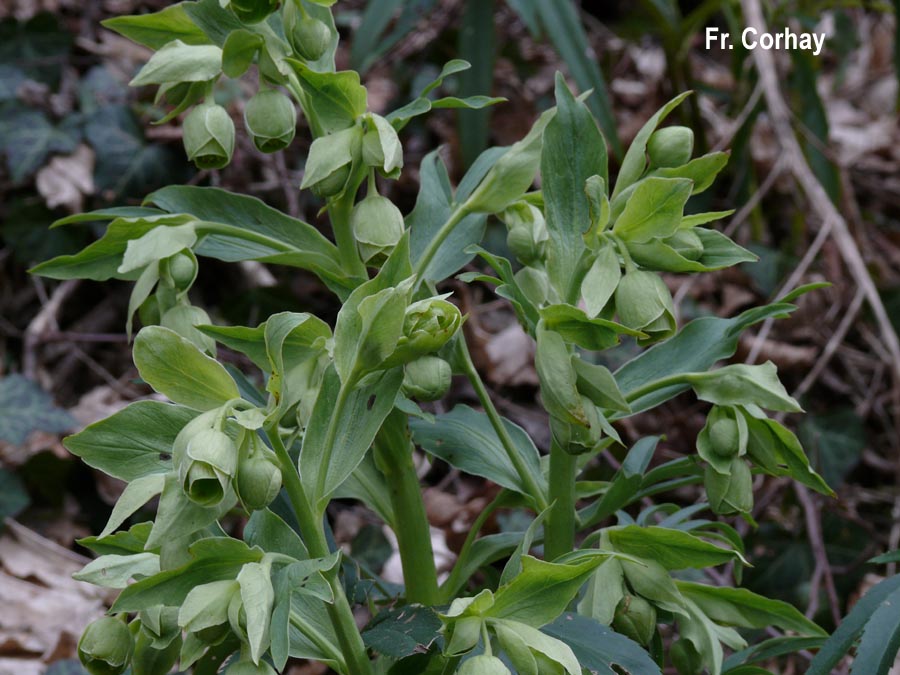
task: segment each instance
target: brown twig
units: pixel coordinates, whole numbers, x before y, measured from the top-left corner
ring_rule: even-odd
[[[808,536],[815,561],[815,566],[810,585],[810,602],[805,616],[812,618],[818,610],[818,591],[820,583],[824,580],[824,584],[829,601],[831,615],[836,626],[840,622],[841,614],[839,599],[827,555],[818,509],[810,493],[806,487],[798,483],[794,483],[794,490],[803,508],[806,522]]]

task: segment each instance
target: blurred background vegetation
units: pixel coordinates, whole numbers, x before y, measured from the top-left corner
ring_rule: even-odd
[[[774,361],[809,413],[792,421],[819,471],[839,495],[834,501],[806,495],[780,479],[759,477],[755,516],[760,525],[738,522],[754,564],[744,583],[759,593],[791,601],[830,630],[864,590],[895,570],[865,561],[900,544],[900,383],[885,331],[900,331],[900,130],[898,126],[898,2],[775,0],[765,4],[769,26],[828,33],[824,53],[777,53],[781,89],[792,111],[791,125],[812,171],[842,215],[893,326],[878,322],[846,262],[846,243],[838,245],[795,182],[782,154],[751,55],[738,44],[731,51],[705,50],[704,27],[714,25],[737,36],[745,24],[740,3],[724,0],[340,0],[334,12],[344,38],[337,65],[361,70],[372,110],[383,113],[407,102],[452,58],[466,58],[474,68],[443,84],[446,95],[491,94],[509,102],[481,111],[437,111],[410,124],[403,133],[407,167],[390,194],[407,212],[413,207],[421,158],[439,144],[455,178],[489,145],[508,145],[524,135],[539,112],[552,105],[553,74],[560,69],[580,91],[594,90],[588,101],[610,145],[614,165],[638,128],[666,99],[687,88],[696,91],[675,121],[693,128],[698,149],[731,148],[731,160],[718,189],[705,192],[697,210],[738,209],[723,225],[761,261],[700,278],[671,277],[682,322],[701,315],[727,316],[775,297],[785,285],[828,279],[833,287],[807,296],[794,317],[742,342],[738,357]],[[136,204],[151,190],[173,183],[212,184],[258,196],[268,203],[318,225],[318,203],[298,190],[309,142],[302,132],[289,152],[264,157],[240,133],[234,161],[222,172],[196,172],[183,157],[178,121],[154,126],[163,113],[149,91],[128,89],[127,83],[149,53],[99,26],[109,16],[160,10],[164,0],[1,0],[0,5],[0,517],[8,519],[0,541],[0,601],[7,607],[0,615],[0,672],[79,672],[69,660],[77,631],[58,609],[79,602],[78,618],[99,612],[104,600],[67,579],[80,558],[71,541],[100,529],[121,486],[73,460],[60,444],[61,434],[87,424],[148,393],[136,380],[124,331],[127,283],[48,282],[26,274],[31,264],[78,249],[98,234],[89,226],[48,230],[50,222],[74,212],[111,205]],[[539,442],[548,440],[527,338],[518,330],[509,307],[488,289],[446,284],[469,313],[468,337],[505,415],[525,426]],[[235,267],[204,259],[194,299],[220,322],[253,325],[274,310],[313,311],[331,321],[338,310],[337,300],[310,275],[250,264]],[[423,464],[431,522],[441,533],[448,558],[495,487],[434,464]],[[653,419],[626,420],[622,439],[665,432],[659,460],[689,453],[704,419],[704,406],[681,397]],[[390,576],[392,544],[361,508],[339,504],[335,535],[373,568]],[[254,83],[249,79],[217,94],[237,119]],[[505,248],[505,229],[495,222],[487,234],[490,248]],[[503,514],[491,527],[514,528],[515,513]],[[683,506],[698,498],[690,487],[673,496]],[[780,672],[802,672],[805,661],[799,656]],[[462,382],[452,396],[461,401],[474,399]],[[613,449],[608,458],[608,479],[622,453]]]

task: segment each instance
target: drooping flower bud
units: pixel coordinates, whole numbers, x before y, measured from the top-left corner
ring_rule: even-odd
[[[277,458],[262,442],[256,434],[247,433],[241,448],[241,456],[238,464],[235,485],[237,494],[245,508],[249,511],[253,511],[263,509],[274,500],[282,486],[282,475]]]
[[[656,628],[656,609],[641,596],[626,594],[619,602],[613,620],[613,628],[618,632],[628,637],[642,645],[648,645]]]
[[[330,29],[325,23],[307,14],[300,4],[301,0],[286,0],[283,10],[283,19],[286,37],[295,54],[307,61],[316,61],[324,55],[332,38]]]
[[[525,265],[532,265],[543,260],[549,235],[544,217],[540,210],[535,206],[523,201],[515,203],[506,209],[500,216],[508,227],[507,244],[514,255]]]
[[[230,0],[228,7],[237,17],[240,21],[246,24],[252,24],[261,22],[267,17],[277,8],[278,0]]]
[[[693,151],[694,137],[693,132],[690,128],[682,126],[671,126],[659,129],[652,134],[648,142],[647,147],[651,168],[661,168],[681,166],[689,161]]]
[[[671,293],[661,278],[656,273],[640,270],[633,270],[626,273],[620,281],[615,293],[615,302],[620,321],[630,328],[640,330],[648,335],[647,339],[639,340],[639,344],[645,344],[669,337],[675,333],[676,327],[674,308]]]
[[[171,281],[174,288],[179,292],[183,292],[189,289],[193,284],[196,279],[198,269],[198,265],[196,257],[191,250],[186,249],[162,261],[162,275],[166,276]]]
[[[704,474],[704,484],[712,511],[720,515],[729,515],[737,513],[749,513],[753,506],[752,474],[748,463],[741,458],[733,458],[727,474],[721,473],[708,464]]]
[[[371,193],[354,206],[350,219],[351,226],[363,261],[376,263],[386,258],[403,235],[405,226],[402,213],[390,200],[380,195]]]
[[[183,125],[183,141],[187,156],[199,169],[219,169],[225,167],[230,161],[234,152],[235,132],[234,123],[224,108],[211,102],[196,106],[185,119]]]
[[[463,663],[457,672],[457,675],[510,675],[510,671],[500,659],[496,657],[483,654],[467,659]]]
[[[103,617],[88,625],[78,642],[78,655],[82,664],[91,675],[119,675],[127,669],[134,651],[134,638],[126,623],[114,617]]]
[[[211,506],[219,503],[223,500],[237,468],[237,451],[230,437],[223,432],[216,429],[204,429],[193,436],[189,441],[186,449],[187,461],[182,464],[180,473],[185,494],[193,501],[204,506]]]
[[[456,332],[462,322],[462,317],[458,308],[448,301],[438,298],[428,298],[411,304],[406,310],[403,328],[405,348],[415,355],[424,355],[435,352],[445,345]]]
[[[405,365],[402,392],[407,396],[425,402],[434,401],[443,397],[450,388],[451,380],[451,369],[449,363],[443,359],[436,356],[423,356]]]
[[[296,111],[290,99],[283,94],[275,90],[264,90],[259,92],[248,101],[245,107],[244,118],[245,125],[257,149],[264,153],[271,153],[279,151],[289,146],[294,137],[296,129]]]

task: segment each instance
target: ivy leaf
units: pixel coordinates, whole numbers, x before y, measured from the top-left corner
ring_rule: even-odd
[[[0,380],[0,439],[15,445],[23,444],[32,431],[43,431],[53,433],[63,432],[74,427],[77,423],[67,412],[56,407],[53,403],[52,398],[35,383],[22,375],[12,374]]]
[[[3,140],[0,149],[6,156],[8,169],[13,183],[20,183],[40,168],[47,157],[52,153],[67,154],[75,151],[81,136],[80,131],[72,126],[54,126],[43,112],[28,110],[16,110],[11,114],[0,119],[0,136]]]

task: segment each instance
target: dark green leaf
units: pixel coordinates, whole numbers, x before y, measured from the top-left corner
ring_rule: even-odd
[[[15,445],[23,444],[30,433],[36,431],[55,433],[72,429],[76,424],[75,420],[65,411],[58,408],[53,404],[52,398],[35,383],[21,375],[12,374],[0,379],[0,439]]]
[[[743,560],[742,556],[736,551],[724,549],[707,542],[687,532],[659,527],[641,527],[633,525],[621,528],[609,529],[609,539],[617,550],[636,557],[657,561],[667,569],[674,570],[715,566],[735,560]]]
[[[24,483],[18,475],[4,468],[0,468],[0,523],[7,518],[15,518],[30,505],[31,500]]]
[[[871,617],[864,627],[851,668],[851,675],[887,675],[893,666],[900,647],[900,600],[900,588],[885,598],[872,613]]]
[[[435,640],[441,627],[441,622],[433,608],[416,605],[405,605],[380,612],[363,631],[362,636],[367,647],[381,654],[397,659],[426,651]]]
[[[6,156],[9,173],[14,183],[20,183],[40,168],[49,155],[58,153],[65,154],[73,152],[78,144],[80,133],[77,129],[54,126],[43,112],[26,109],[14,108],[12,114],[4,115],[0,120],[0,149]]]

